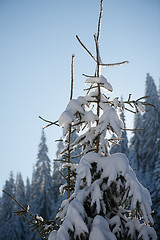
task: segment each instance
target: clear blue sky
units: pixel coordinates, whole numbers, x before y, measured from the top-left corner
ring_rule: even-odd
[[[81,73],[93,74],[95,69],[95,64],[89,56],[82,48],[76,40],[75,35],[78,34],[80,38],[93,53],[95,53],[93,34],[97,32],[97,23],[99,12],[99,0],[63,0],[59,1],[49,0],[30,0],[26,1],[20,0],[0,0],[0,109],[1,113],[0,122],[1,129],[0,140],[0,190],[9,176],[9,171],[13,170],[15,177],[17,172],[21,172],[25,181],[27,176],[31,177],[33,165],[36,161],[41,134],[41,129],[46,124],[37,117],[40,115],[45,118],[53,121],[58,119],[61,113],[65,108],[69,99],[70,77],[70,65],[72,53],[75,53],[75,67],[74,98],[82,94],[85,80]],[[102,60],[107,63],[127,60],[131,63],[125,66],[104,69],[102,73],[112,85],[114,90],[112,96],[122,96],[126,99],[129,93],[133,93],[133,98],[137,98],[144,95],[145,78],[148,71],[153,78],[158,86],[160,75],[160,0],[125,0],[121,1],[117,0],[104,0],[104,9],[102,23],[101,37],[100,39]],[[61,137],[62,131],[55,126],[53,126],[45,130],[49,152],[49,156],[51,160],[55,157],[56,147],[55,140]],[[128,127],[132,126],[132,118],[127,115]]]

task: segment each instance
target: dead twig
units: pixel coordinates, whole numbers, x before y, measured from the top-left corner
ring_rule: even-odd
[[[93,60],[97,62],[96,58],[92,55],[92,54],[81,41],[79,37],[78,36],[77,34],[76,37],[77,39],[81,45],[93,59]]]
[[[126,61],[121,61],[123,62],[112,63],[110,64],[100,63],[100,66],[107,67],[119,66],[124,64],[128,64],[130,62]]]
[[[73,159],[83,156],[83,153],[82,153],[80,154],[79,154],[71,158],[72,159]]]
[[[84,76],[90,78],[95,78],[97,76],[93,75],[95,76],[91,75],[81,74]]]
[[[100,33],[101,23],[102,16],[103,10],[103,0],[101,0],[100,7],[100,12],[99,16],[98,25],[97,38],[97,42],[99,42]]]
[[[35,216],[30,213],[27,208],[25,208],[12,196],[7,192],[4,190],[2,190],[4,193],[8,195],[11,199],[17,203],[22,210],[23,214],[24,212],[28,214],[33,218],[35,219]],[[18,211],[18,210],[17,209],[17,211]]]
[[[59,127],[58,120],[54,122],[50,121],[45,119],[40,116],[39,117],[40,119],[48,123],[50,123],[44,127],[42,128],[44,129],[52,125],[55,125]]]
[[[72,58],[71,67],[71,88],[70,101],[73,97],[73,86],[74,72],[74,60],[75,56],[76,55],[72,54]]]
[[[121,130],[128,131],[140,131],[144,130],[144,128],[136,129],[131,129],[125,128],[121,128]]]

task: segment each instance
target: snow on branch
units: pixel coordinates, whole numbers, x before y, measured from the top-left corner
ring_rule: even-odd
[[[134,213],[137,210],[139,215],[143,216],[144,221],[147,225],[149,223],[153,224],[153,220],[151,216],[151,204],[152,204],[151,200],[150,195],[147,189],[141,185],[139,181],[138,181],[134,172],[130,167],[126,155],[121,153],[117,153],[107,157],[101,157],[96,153],[91,152],[83,156],[77,168],[77,172],[76,191],[78,192],[82,185],[84,187],[84,178],[86,182],[86,186],[91,186],[91,175],[92,163],[96,164],[97,168],[97,172],[101,173],[98,180],[97,180],[92,184],[91,193],[91,197],[92,201],[91,206],[95,201],[97,204],[97,212],[100,212],[100,200],[102,200],[102,195],[101,190],[99,187],[104,181],[104,179],[108,179],[106,183],[105,188],[103,186],[103,191],[109,189],[114,182],[117,186],[117,190],[122,188],[120,186],[122,183],[117,179],[123,178],[125,183],[125,190],[124,188],[125,193],[122,199],[121,203],[123,207],[130,205],[130,211]],[[125,201],[126,197],[128,197],[127,205]]]
[[[113,91],[113,89],[111,85],[104,76],[100,75],[100,77],[91,77],[87,79],[86,79],[85,83],[98,83],[104,88],[111,92]]]

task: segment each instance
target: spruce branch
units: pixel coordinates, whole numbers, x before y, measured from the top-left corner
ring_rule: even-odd
[[[47,234],[44,232],[45,228],[46,222],[42,220],[36,215],[31,214],[29,211],[29,206],[28,204],[26,208],[21,205],[16,199],[7,192],[5,190],[1,190],[10,197],[22,210],[14,210],[15,217],[16,216],[21,216],[28,221],[26,222],[30,224],[30,227],[32,227],[32,231],[37,230],[35,229],[39,229],[39,236],[44,236]],[[29,219],[24,215],[28,214],[31,218],[31,220]]]
[[[29,214],[32,218],[36,218],[28,211],[28,204],[26,208],[21,205],[16,199],[7,192],[4,190],[2,190],[4,193],[8,195],[11,199],[17,203],[22,210],[21,209],[22,214],[26,213],[24,214]],[[17,211],[18,211],[18,210],[17,209]],[[19,211],[19,213],[20,213],[20,212]]]

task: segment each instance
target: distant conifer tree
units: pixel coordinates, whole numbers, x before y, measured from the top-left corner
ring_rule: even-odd
[[[51,169],[50,160],[47,154],[48,153],[48,149],[46,143],[46,139],[44,133],[44,131],[42,131],[41,143],[39,144],[39,148],[36,165],[35,164],[35,169],[32,186],[33,195],[32,196],[32,202],[33,206],[30,206],[34,209],[33,211],[44,218],[45,220],[49,220],[49,219],[51,215],[51,206],[52,202],[51,195],[52,184],[51,173]]]
[[[0,239],[3,240],[9,239],[16,240],[18,239],[19,240],[18,235],[18,233],[16,227],[16,218],[13,211],[14,209],[14,203],[12,199],[8,197],[5,193],[3,193],[2,198],[2,217],[3,221],[1,227],[1,231],[0,235],[1,237]],[[4,190],[10,194],[10,195],[15,196],[15,182],[13,177],[13,173],[11,171],[10,176],[8,181],[7,179],[4,186]]]

